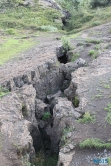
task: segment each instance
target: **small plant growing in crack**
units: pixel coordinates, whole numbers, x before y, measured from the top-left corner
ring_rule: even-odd
[[[73,103],[76,108],[79,106],[79,97],[77,95],[74,99]]]
[[[32,165],[28,160],[29,160],[29,155],[27,153],[26,155],[22,157],[22,165],[25,166],[34,166],[36,165]]]
[[[9,90],[6,88],[0,87],[0,98],[1,98],[9,93]]]
[[[77,120],[77,122],[82,123],[95,123],[96,121],[94,114],[93,117],[89,112],[85,112],[85,113],[82,118]]]
[[[42,119],[43,121],[47,121],[50,117],[51,116],[49,112],[44,112]]]
[[[73,127],[70,127],[68,126],[64,128],[63,133],[61,140],[61,146],[63,146],[67,144],[68,142],[69,144],[68,137],[68,132],[69,134],[72,130],[73,132]]]

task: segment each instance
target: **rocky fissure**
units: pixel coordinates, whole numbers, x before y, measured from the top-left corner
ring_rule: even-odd
[[[80,117],[80,114],[75,111],[73,103],[65,97],[64,90],[68,87],[71,80],[71,72],[85,65],[85,61],[80,58],[73,63],[60,64],[56,56],[55,50],[52,55],[52,58],[36,67],[26,72],[24,72],[20,75],[12,76],[9,77],[9,80],[1,80],[1,86],[3,90],[8,89],[10,93],[3,97],[0,102],[1,113],[3,113],[1,120],[2,125],[1,126],[1,132],[4,136],[8,138],[11,143],[13,149],[15,149],[14,154],[18,156],[19,162],[25,163],[24,158],[29,162],[33,163],[35,159],[35,155],[42,149],[46,156],[54,155],[56,154],[58,156],[60,148],[61,136],[62,138],[64,128],[70,127],[70,117],[75,119]],[[8,113],[7,116],[5,115],[7,110]]]
[[[13,60],[0,67],[0,85],[7,94],[0,99],[0,133],[3,139],[0,138],[0,148],[2,145],[2,149],[0,152],[0,159],[8,161],[4,164],[8,166],[20,166],[22,165],[27,166],[29,162],[34,163],[36,158],[36,165],[38,165],[38,154],[42,151],[44,159],[50,156],[57,155],[58,159],[58,166],[82,166],[89,166],[89,162],[92,166],[96,166],[92,159],[104,158],[107,154],[107,158],[111,156],[111,152],[105,147],[99,150],[93,147],[84,149],[80,149],[79,144],[85,140],[90,140],[94,137],[103,141],[110,144],[110,140],[111,136],[110,132],[110,124],[106,121],[107,115],[105,109],[110,101],[110,92],[111,82],[110,77],[111,69],[110,65],[111,63],[110,46],[105,37],[103,42],[98,44],[102,51],[98,51],[97,57],[92,61],[92,57],[89,57],[88,51],[93,48],[94,50],[94,43],[89,43],[86,47],[87,41],[84,45],[84,50],[80,48],[81,45],[80,38],[76,40],[71,39],[77,47],[76,48],[80,54],[79,58],[73,62],[70,62],[70,55],[71,51],[67,54],[68,56],[65,63],[58,58],[64,58],[64,53],[61,51],[62,45],[59,40],[54,41],[50,44],[46,41],[45,45],[40,45],[31,51],[18,57],[18,61]],[[94,123],[82,123],[77,120],[83,120],[85,113],[94,118]],[[88,36],[84,33],[82,36],[85,42],[84,36]],[[83,57],[88,60],[86,61],[81,58]],[[105,49],[108,43],[108,49]],[[87,66],[86,68],[86,62],[88,62]],[[109,25],[105,26],[109,28]],[[8,89],[8,92],[5,90]]]

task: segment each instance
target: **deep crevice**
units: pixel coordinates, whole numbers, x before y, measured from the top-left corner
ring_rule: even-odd
[[[64,52],[64,55],[58,58],[58,61],[61,63],[66,64],[68,61],[67,56]]]
[[[43,114],[42,114],[40,118],[39,115],[38,116],[36,111],[35,116],[38,123],[38,128],[33,127],[33,128],[30,133],[33,139],[33,145],[37,154],[42,150],[42,153],[44,154],[45,162],[49,156],[53,158],[53,157],[55,154],[58,158],[59,151],[59,147],[61,139],[62,134],[62,131],[59,131],[59,128],[56,128],[54,132],[54,127],[55,127],[53,123],[54,119],[53,118],[53,109],[56,103],[55,101],[54,101],[56,97],[64,97],[64,96],[73,103],[74,107],[79,107],[79,99],[76,93],[76,91],[77,87],[75,85],[75,87],[69,96],[65,95],[64,90],[67,89],[70,83],[71,79],[71,72],[68,73],[69,69],[68,67],[68,70],[62,70],[63,82],[63,83],[60,89],[62,95],[58,96],[55,95],[56,93],[52,91],[51,92],[50,94],[44,94],[46,95],[42,101],[38,96],[39,101],[40,100],[45,104],[49,106],[47,107],[44,106]],[[64,64],[61,64],[60,69],[61,72],[61,66],[63,65],[68,62],[66,52],[62,55],[62,56],[58,58],[59,62],[64,63]],[[46,165],[43,162],[42,166],[57,166],[55,165]],[[48,118],[48,114],[46,116],[45,113],[48,113],[51,115]],[[32,77],[34,77],[34,73],[32,71]],[[40,143],[38,149],[38,142]],[[48,92],[51,89],[47,89]],[[23,113],[24,115],[24,110],[26,109],[23,109]],[[35,90],[37,89],[33,86],[35,89]],[[37,162],[35,165],[38,164]],[[49,85],[48,88],[50,88]],[[37,139],[38,136],[38,141]],[[58,77],[57,79],[59,79]],[[58,90],[57,91],[58,93]],[[62,163],[61,164],[62,166]]]

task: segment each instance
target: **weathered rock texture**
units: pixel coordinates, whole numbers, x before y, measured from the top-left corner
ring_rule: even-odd
[[[0,114],[1,132],[1,136],[4,138],[2,144],[3,149],[5,152],[7,156],[10,151],[11,154],[11,149],[9,149],[8,142],[6,146],[5,144],[5,140],[6,141],[10,142],[12,149],[15,149],[15,153],[14,154],[15,156],[18,155],[18,158],[23,155],[23,156],[27,154],[30,161],[31,161],[34,159],[35,151],[33,147],[33,142],[32,138],[30,134],[32,126],[32,123],[30,122],[34,121],[33,108],[33,98],[35,98],[36,94],[36,93],[32,85],[28,86],[27,88],[27,86],[22,89],[21,88],[22,93],[14,92],[7,95],[0,99]],[[26,115],[30,117],[30,121],[25,120],[23,116],[23,106],[25,106],[27,111],[26,114]],[[12,160],[14,160],[13,157],[13,156],[11,156]],[[27,97],[27,101],[26,99]]]

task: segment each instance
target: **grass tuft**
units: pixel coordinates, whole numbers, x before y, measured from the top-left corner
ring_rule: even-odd
[[[87,139],[79,144],[79,147],[82,148],[94,148],[98,149],[105,148],[109,148],[110,150],[111,146],[111,143],[110,142],[108,143],[104,143],[106,142],[99,140],[101,139],[94,138],[90,138],[92,139]]]
[[[92,115],[88,112],[85,112],[85,113],[82,118],[77,120],[77,122],[84,123],[95,123],[96,119],[95,120],[95,116],[90,116]]]

